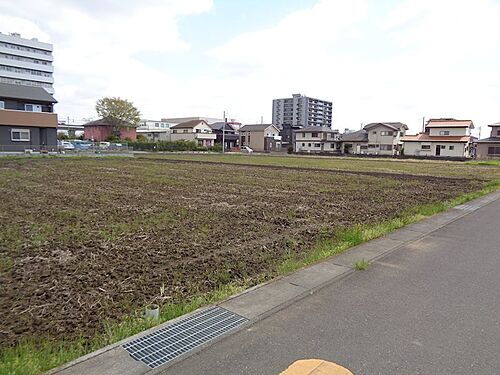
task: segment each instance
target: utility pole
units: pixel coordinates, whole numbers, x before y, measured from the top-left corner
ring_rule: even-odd
[[[226,117],[226,113],[224,110],[223,115],[223,122],[222,139],[222,153],[226,152],[225,151],[225,135]]]
[[[425,117],[423,117],[422,120],[422,133],[425,133]]]

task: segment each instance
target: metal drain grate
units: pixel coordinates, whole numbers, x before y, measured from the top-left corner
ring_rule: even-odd
[[[222,308],[215,306],[185,319],[179,321],[143,337],[133,340],[121,346],[136,360],[140,360],[152,369],[166,363],[187,352],[247,322],[247,319]]]

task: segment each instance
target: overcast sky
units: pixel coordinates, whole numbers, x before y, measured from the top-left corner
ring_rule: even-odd
[[[54,44],[55,86],[58,114],[74,118],[95,117],[94,104],[101,96],[119,96],[133,101],[146,118],[185,116],[221,117],[224,109],[243,122],[271,121],[272,99],[298,93],[334,101],[334,128],[359,129],[361,123],[385,121],[403,121],[415,132],[420,129],[422,117],[452,117],[475,120],[476,128],[491,123],[500,121],[500,0],[140,0],[15,0],[0,0],[0,32],[19,32],[26,38],[35,37]]]

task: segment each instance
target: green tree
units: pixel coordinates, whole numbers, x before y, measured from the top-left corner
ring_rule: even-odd
[[[98,115],[109,123],[113,125],[113,134],[118,136],[121,128],[128,127],[138,127],[140,122],[140,111],[130,101],[116,97],[105,97],[98,100],[96,104],[96,111]]]

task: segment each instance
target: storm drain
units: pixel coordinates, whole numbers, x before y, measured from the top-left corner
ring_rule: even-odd
[[[216,306],[179,321],[152,333],[131,341],[121,346],[136,360],[141,361],[151,368],[155,368],[168,362],[187,352],[212,340],[247,322],[247,319],[222,308]]]

